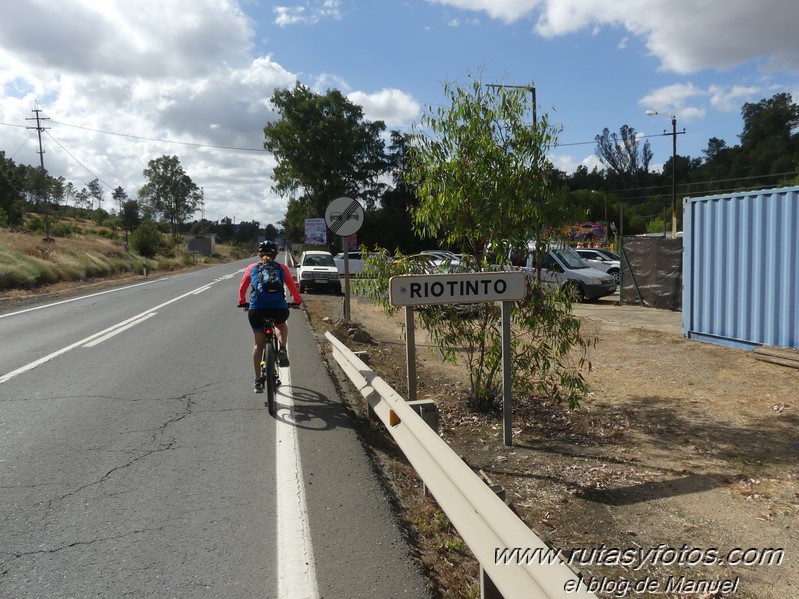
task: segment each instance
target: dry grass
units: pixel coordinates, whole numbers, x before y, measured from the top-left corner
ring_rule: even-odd
[[[160,256],[155,259],[147,259],[125,250],[122,239],[111,239],[100,234],[109,232],[88,221],[80,224],[75,220],[73,230],[92,232],[69,237],[58,237],[45,241],[41,233],[21,232],[0,229],[0,292],[15,290],[35,290],[57,284],[143,274],[145,267],[148,272],[167,271],[195,264],[195,258],[187,253],[180,257]],[[218,260],[225,261],[234,257],[234,248],[218,245]]]

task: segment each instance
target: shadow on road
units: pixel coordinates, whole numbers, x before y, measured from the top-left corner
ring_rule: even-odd
[[[278,390],[276,401],[276,419],[290,425],[307,430],[326,431],[338,428],[353,429],[352,421],[343,405],[315,391],[306,388],[295,386],[281,386]],[[293,399],[293,409],[289,409],[287,398],[289,394]]]

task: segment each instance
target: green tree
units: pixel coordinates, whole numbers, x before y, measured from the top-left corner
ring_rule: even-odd
[[[595,154],[610,172],[616,177],[623,188],[631,188],[639,186],[648,172],[650,163],[653,156],[648,139],[641,145],[640,140],[634,128],[624,125],[620,129],[619,134],[611,133],[608,128],[604,128],[602,134],[595,137],[596,145]]]
[[[197,210],[201,199],[201,190],[184,171],[177,156],[165,156],[150,160],[147,168],[142,171],[148,181],[139,191],[139,196],[155,214],[163,215],[170,223],[173,237],[177,237],[179,233],[179,228],[185,219]]]
[[[411,209],[419,204],[414,189],[407,181],[410,170],[410,137],[397,131],[391,131],[391,141],[387,158],[393,182],[392,186],[385,190],[380,199],[379,205],[366,212],[362,228],[357,235],[361,243],[370,247],[379,245],[394,252],[414,253],[423,249],[431,243],[414,235],[411,219]]]
[[[99,179],[95,178],[87,184],[88,191],[90,204],[90,209],[94,209],[94,200],[98,201],[97,202],[97,208],[100,209],[102,208],[102,202],[104,201],[102,184],[100,183]]]
[[[316,94],[298,82],[293,89],[279,89],[274,92],[271,103],[280,116],[278,120],[266,125],[264,147],[273,154],[277,162],[274,172],[275,192],[290,199],[286,219],[283,224],[292,238],[302,239],[305,218],[322,217],[327,204],[338,196],[350,196],[371,206],[383,188],[378,178],[386,169],[384,146],[380,136],[386,127],[382,121],[371,122],[364,120],[362,109],[351,102],[337,90],[329,90],[323,95]]]
[[[745,103],[742,109],[744,124],[741,136],[742,160],[748,163],[749,175],[764,174],[782,174],[796,171],[799,154],[799,134],[794,133],[799,125],[799,105],[793,104],[791,95],[787,93],[779,93],[769,99],[764,99],[757,103]]]
[[[24,190],[24,181],[19,178],[17,168],[13,161],[5,157],[5,152],[0,150],[0,226],[7,226],[16,227],[22,224],[25,209]]]
[[[546,157],[547,150],[554,144],[556,131],[549,124],[547,114],[534,128],[527,119],[531,111],[523,91],[514,88],[484,87],[480,81],[470,77],[470,85],[466,88],[448,82],[444,89],[452,105],[428,109],[412,136],[409,183],[414,186],[420,204],[413,212],[413,221],[417,235],[438,239],[448,246],[475,256],[483,255],[488,243],[509,242],[514,245],[524,244],[547,225],[559,222],[563,218],[562,206],[553,203],[549,189],[549,180],[553,170]]]
[[[124,246],[127,251],[129,241],[128,237],[130,231],[131,225],[127,217],[128,216],[125,211],[125,204],[128,200],[128,195],[121,186],[117,186],[112,193],[112,198],[118,205],[118,212],[122,225],[124,233]]]
[[[264,229],[264,235],[265,239],[270,240],[276,240],[281,232],[272,224],[268,224]]]
[[[164,245],[163,239],[156,223],[151,220],[146,220],[140,224],[130,236],[130,244],[136,251],[140,255],[147,258],[153,258]]]
[[[545,155],[556,139],[546,114],[535,126],[530,126],[531,107],[523,90],[485,85],[470,75],[469,85],[445,84],[450,105],[428,109],[412,135],[408,184],[414,186],[420,203],[412,212],[416,233],[437,239],[472,256],[463,262],[476,270],[496,270],[508,265],[512,248],[524,247],[548,225],[557,224],[564,208],[549,190],[549,179],[552,169]],[[570,364],[570,352],[575,345],[586,347],[580,335],[578,320],[571,314],[570,304],[547,294],[531,279],[532,290],[527,299],[516,303],[513,312],[512,366],[515,392],[568,399],[573,406],[586,388],[583,378]],[[444,358],[453,361],[458,354],[464,355],[470,370],[471,406],[488,411],[498,408],[501,395],[501,318],[495,306],[487,305],[471,318],[464,318],[454,306],[420,310],[420,318]],[[374,278],[360,287],[390,312],[386,291],[389,275],[428,270],[428,266],[412,258],[392,261],[370,260],[366,272]]]

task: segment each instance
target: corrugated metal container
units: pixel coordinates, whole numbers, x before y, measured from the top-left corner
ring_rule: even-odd
[[[683,272],[683,333],[690,338],[749,349],[761,345],[799,347],[799,187],[777,189],[728,195],[687,198],[683,206],[684,239]]]

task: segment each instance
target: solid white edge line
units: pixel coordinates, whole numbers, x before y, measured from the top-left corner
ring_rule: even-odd
[[[278,390],[279,401],[288,412],[288,417],[275,419],[276,469],[277,528],[276,559],[278,581],[277,590],[277,599],[318,599],[318,591],[314,556],[310,530],[296,427],[294,422],[293,398],[291,394],[291,376],[288,368],[281,368],[282,385]]]

